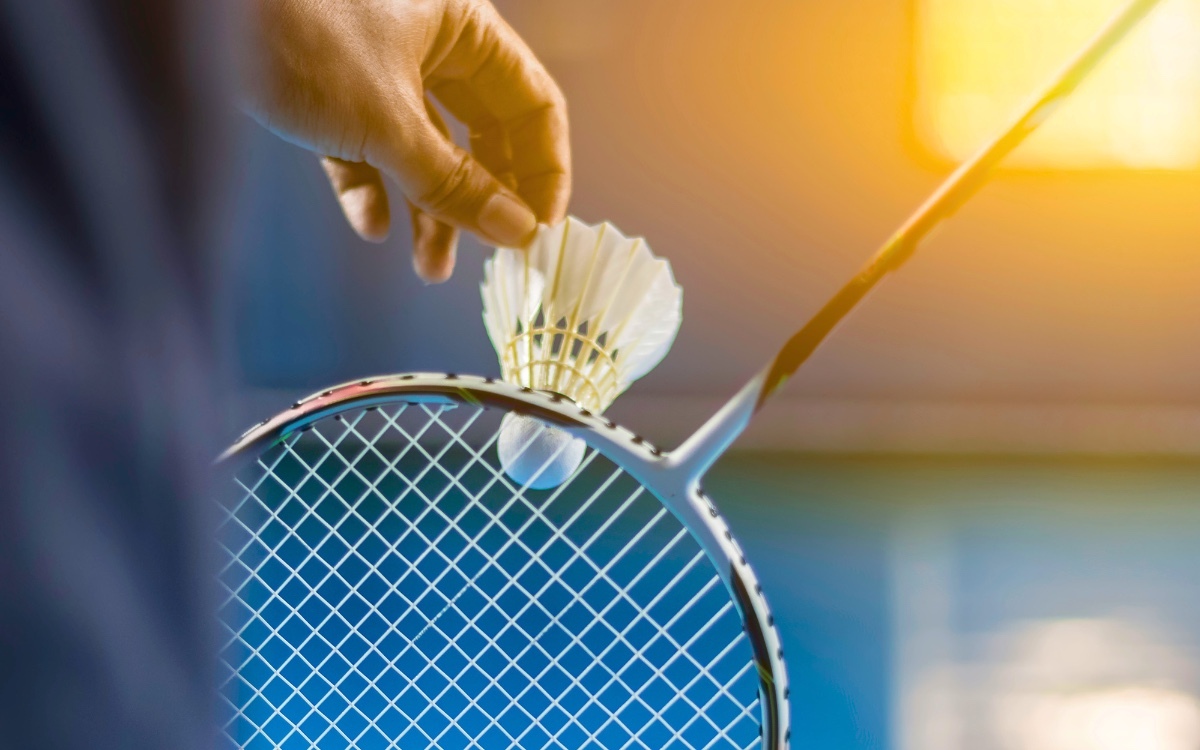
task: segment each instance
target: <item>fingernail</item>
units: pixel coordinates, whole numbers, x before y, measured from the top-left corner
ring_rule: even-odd
[[[522,247],[536,229],[537,219],[530,209],[515,199],[502,192],[497,192],[485,203],[478,217],[478,224],[481,231],[486,234],[488,239],[499,245],[511,247]]]

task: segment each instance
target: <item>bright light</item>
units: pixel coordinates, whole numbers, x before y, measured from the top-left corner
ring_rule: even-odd
[[[960,162],[1007,124],[1019,107],[1077,52],[1127,0],[918,0],[916,84],[918,130],[926,144],[941,155]],[[1184,169],[1200,167],[1200,0],[1164,0],[1059,111],[1010,158],[1010,163],[1028,167],[1114,167]]]
[[[1128,686],[1118,688],[1060,695],[1044,695],[1024,701],[1021,712],[1013,712],[1004,718],[1012,722],[1010,738],[1012,750],[1194,750],[1200,738],[1200,709],[1194,699],[1183,692],[1148,686]]]
[[[1171,644],[1166,633],[1147,624],[1115,619],[1062,619],[1027,624],[1008,637],[993,695],[993,725],[1003,750],[1194,750],[1200,746],[1200,702],[1180,685],[1188,683],[1193,670],[1186,652]]]

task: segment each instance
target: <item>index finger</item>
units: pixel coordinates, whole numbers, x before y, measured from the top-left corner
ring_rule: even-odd
[[[470,2],[466,9],[466,16],[456,41],[430,75],[432,93],[456,116],[472,127],[487,119],[502,128],[511,147],[513,176],[517,183],[517,192],[543,222],[554,223],[564,218],[571,188],[571,166],[568,124],[565,100],[556,83],[523,41],[487,2]]]

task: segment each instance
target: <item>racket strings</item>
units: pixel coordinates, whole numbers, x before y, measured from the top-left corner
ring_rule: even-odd
[[[612,463],[590,452],[578,477],[554,492],[527,496],[507,480],[494,458],[495,424],[481,424],[482,410],[419,405],[353,413],[340,423],[324,419],[309,433],[289,437],[239,481],[239,498],[229,513],[226,696],[232,716],[225,730],[233,741],[245,747],[754,747],[759,743],[757,682],[745,637],[727,592],[690,535],[650,494]]]

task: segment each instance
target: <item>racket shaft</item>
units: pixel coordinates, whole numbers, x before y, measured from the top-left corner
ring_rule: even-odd
[[[900,267],[914,252],[923,238],[940,222],[951,215],[982,186],[997,163],[1028,137],[1087,77],[1097,65],[1160,0],[1133,0],[1062,70],[1005,131],[959,167],[885,243],[853,279],[838,291],[805,326],[788,341],[767,369],[756,402],[756,410],[802,365],[837,325],[875,286],[886,274]]]
[[[767,399],[784,384],[884,276],[903,265],[932,228],[952,214],[982,187],[992,169],[1041,125],[1114,47],[1160,0],[1131,0],[1046,87],[1004,132],[953,172],[855,275],[779,351],[775,358],[668,458],[668,466],[696,481],[739,436]]]
[[[1100,61],[1158,4],[1159,0],[1133,0],[1115,16],[1002,133],[954,171],[902,226],[892,235],[858,273],[831,298],[804,327],[788,340],[771,363],[750,380],[727,404],[669,457],[668,466],[696,482],[732,443],[764,403],[805,362],[834,329],[889,272],[898,268],[914,253],[921,240],[941,221],[951,215],[983,185],[995,165],[1038,128],[1095,68]]]

